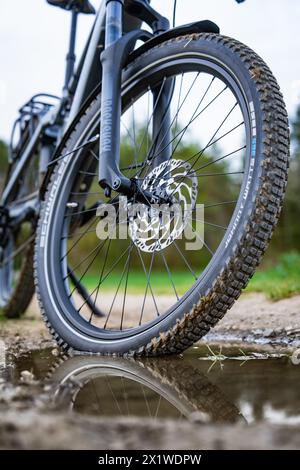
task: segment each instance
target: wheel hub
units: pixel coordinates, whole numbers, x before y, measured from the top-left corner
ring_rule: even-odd
[[[145,252],[149,252],[160,251],[165,249],[181,236],[190,219],[191,213],[197,201],[198,189],[198,180],[194,171],[189,163],[181,160],[173,160],[164,162],[152,170],[150,174],[145,178],[141,186],[142,190],[162,199],[172,201],[172,204],[154,205],[149,205],[139,204],[138,211],[129,215],[129,233],[130,237],[136,246],[141,250]]]

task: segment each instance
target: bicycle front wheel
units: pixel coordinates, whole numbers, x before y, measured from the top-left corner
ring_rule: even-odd
[[[121,167],[124,174],[141,182],[142,191],[174,199],[190,218],[164,217],[163,210],[144,205],[143,210],[133,215],[120,216],[123,202],[117,193],[112,193],[109,206],[116,210],[112,234],[99,229],[104,217],[99,214],[107,201],[98,183],[98,163],[99,148],[93,137],[97,134],[100,123],[100,93],[95,96],[80,116],[68,141],[50,183],[40,221],[36,249],[36,275],[40,305],[47,325],[59,344],[65,348],[105,354],[138,354],[155,355],[181,352],[207,333],[222,317],[238,297],[252,275],[266,249],[279,216],[287,178],[289,139],[287,115],[279,88],[268,67],[252,50],[232,39],[213,34],[201,34],[168,41],[140,56],[128,65],[123,75]],[[157,101],[162,92],[171,82],[172,90],[161,124],[153,123]],[[169,132],[161,133],[164,119],[169,119]],[[126,202],[127,209],[135,203],[134,197]],[[167,147],[170,157],[160,159]]]

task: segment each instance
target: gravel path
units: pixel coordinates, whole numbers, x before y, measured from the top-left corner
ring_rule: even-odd
[[[274,302],[269,301],[263,294],[244,294],[213,330],[206,336],[205,340],[214,343],[221,343],[244,342],[248,344],[269,344],[273,346],[285,347],[289,346],[297,348],[300,344],[300,295]],[[21,321],[1,322],[0,337],[8,346],[34,349],[53,344],[41,319],[36,301],[34,299],[29,310]],[[129,295],[128,300],[132,317],[135,318],[140,308],[139,297]],[[167,305],[170,299],[165,296],[160,299],[161,304]],[[109,302],[109,296],[103,299],[104,304]]]

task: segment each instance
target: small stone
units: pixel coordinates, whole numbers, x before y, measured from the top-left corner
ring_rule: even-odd
[[[194,412],[192,412],[189,416],[190,421],[194,423],[198,423],[205,424],[210,422],[211,420],[209,414],[204,412],[198,411]]]
[[[274,331],[276,335],[277,336],[282,334],[286,334],[285,333],[283,329],[279,327],[278,327],[274,329]]]
[[[21,372],[21,382],[23,382],[25,384],[31,384],[35,381],[34,376],[30,371],[26,370],[25,370]]]
[[[273,336],[275,335],[274,333],[274,329],[268,328],[264,330],[264,336],[268,338]]]
[[[57,348],[54,348],[51,353],[52,353],[53,356],[58,357],[59,356],[59,352]]]

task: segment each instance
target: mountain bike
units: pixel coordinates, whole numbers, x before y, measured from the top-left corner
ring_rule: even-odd
[[[78,15],[96,13],[88,0],[46,0],[51,4],[70,11],[72,15],[70,42],[63,95],[59,98],[48,94],[34,96],[21,110],[13,131],[8,171],[0,205],[0,305],[5,315],[16,318],[26,310],[34,290],[32,267],[34,255],[35,285],[42,315],[51,333],[64,350],[106,354],[154,355],[180,353],[202,337],[219,321],[238,298],[259,265],[279,218],[286,186],[289,157],[289,133],[287,113],[278,84],[266,64],[255,52],[236,40],[221,35],[217,24],[207,20],[171,28],[168,20],[153,9],[148,0],[107,0],[102,2],[81,59],[75,69],[75,42]]]

